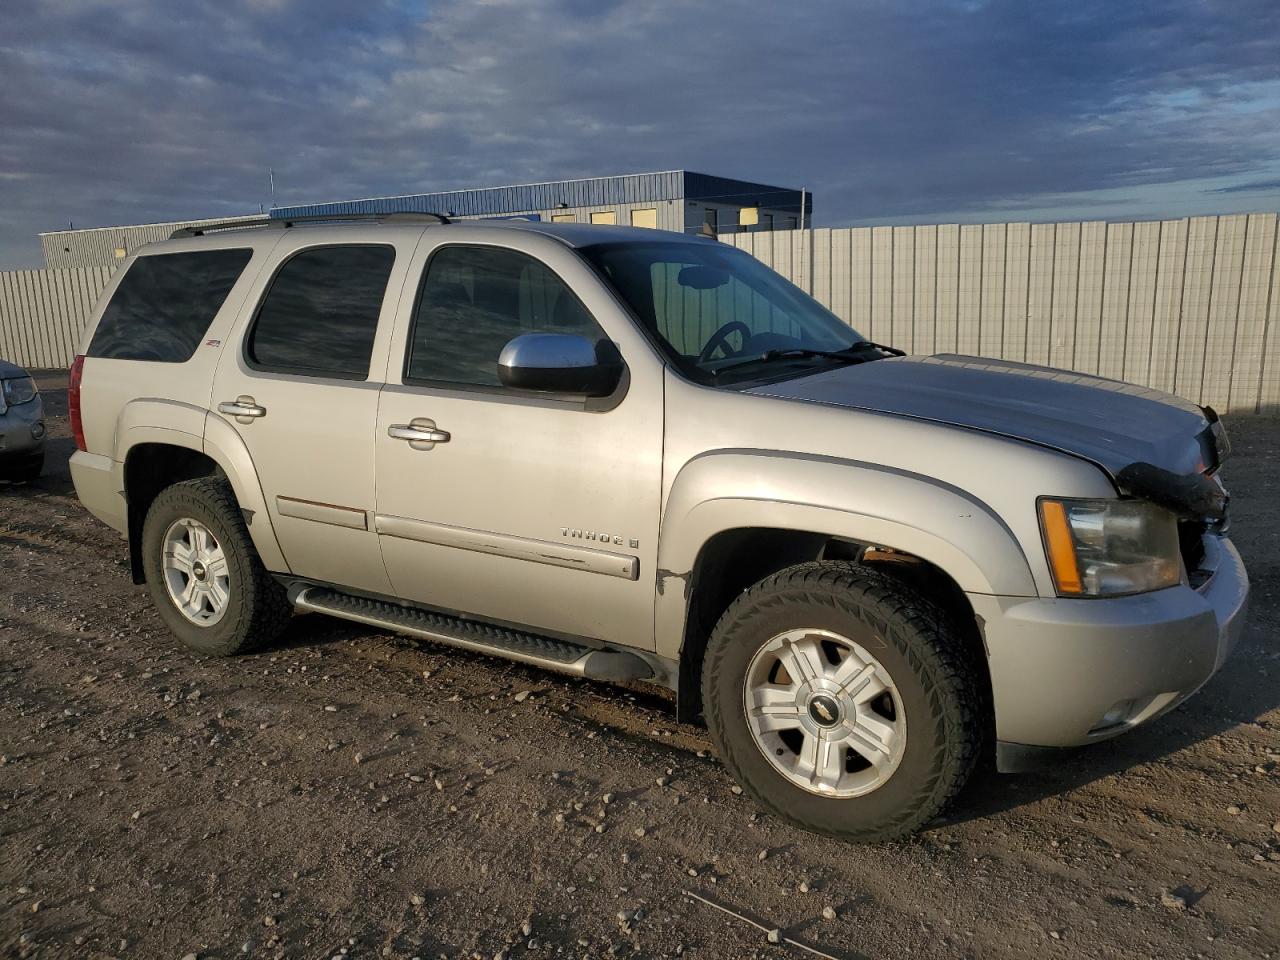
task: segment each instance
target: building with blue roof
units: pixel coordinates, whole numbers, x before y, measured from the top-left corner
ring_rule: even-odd
[[[280,218],[350,214],[405,212],[441,213],[456,219],[524,219],[538,221],[633,225],[687,233],[786,230],[811,224],[812,196],[803,190],[679,170],[322,202],[271,208],[268,215]],[[208,221],[193,220],[54,231],[40,234],[48,268],[111,266],[145,244],[166,238],[176,229]]]
[[[801,190],[686,171],[659,172],[325,202],[274,208],[269,215],[282,218],[366,213],[431,212],[462,219],[517,218],[541,221],[632,225],[684,232],[700,232],[705,227],[717,233],[751,230],[795,229],[799,225],[803,203],[807,224],[812,207],[811,198]]]

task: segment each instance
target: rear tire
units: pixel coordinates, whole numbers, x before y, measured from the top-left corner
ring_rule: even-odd
[[[266,570],[255,551],[242,514],[227,480],[203,478],[174,484],[162,490],[148,509],[142,532],[143,567],[149,592],[167,626],[184,644],[202,655],[223,656],[243,653],[273,641],[292,615],[284,589]]]
[[[843,562],[814,562],[791,567],[756,584],[728,607],[709,639],[703,671],[703,703],[710,730],[726,768],[757,802],[786,821],[809,830],[861,843],[906,837],[937,816],[963,786],[975,766],[982,745],[984,690],[973,652],[941,609],[900,582],[866,566]]]

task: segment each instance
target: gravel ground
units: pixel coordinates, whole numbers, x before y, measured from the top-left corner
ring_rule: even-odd
[[[1280,957],[1280,600],[1276,543],[1280,535],[1280,420],[1238,419],[1230,425],[1237,452],[1225,473],[1235,497],[1235,535],[1254,580],[1253,614],[1241,649],[1200,695],[1162,720],[1038,775],[979,774],[947,819],[906,843],[861,848],[805,834],[757,812],[713,759],[705,730],[676,723],[669,698],[648,688],[590,685],[313,615],[297,617],[276,649],[235,660],[198,660],[177,646],[128,572],[124,543],[80,509],[69,481],[64,380],[43,377],[54,437],[47,476],[31,487],[0,487],[0,955],[16,957],[583,957],[802,958],[807,954],[684,894],[689,890],[837,958]]]

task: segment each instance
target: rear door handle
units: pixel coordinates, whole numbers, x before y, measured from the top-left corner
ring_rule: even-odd
[[[266,408],[258,404],[251,396],[241,395],[234,401],[223,402],[219,403],[217,408],[219,412],[235,417],[242,422],[246,422],[251,419],[264,417],[267,413]]]
[[[435,444],[449,442],[452,436],[449,432],[438,429],[434,421],[426,418],[416,418],[408,424],[398,424],[390,425],[387,432],[389,437],[406,441],[415,449],[429,450],[433,448]]]

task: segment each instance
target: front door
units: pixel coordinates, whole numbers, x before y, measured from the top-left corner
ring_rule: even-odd
[[[375,433],[378,533],[395,594],[449,610],[569,636],[599,639],[651,650],[653,646],[653,602],[661,472],[662,412],[661,364],[634,341],[635,331],[604,330],[586,304],[618,314],[600,282],[570,250],[544,236],[516,234],[508,247],[461,242],[466,226],[450,226],[450,241],[419,252],[411,277],[420,277],[417,300],[401,311]],[[533,331],[568,333],[617,342],[630,369],[616,395],[606,399],[541,395],[501,387],[496,374],[499,352],[512,337]]]
[[[212,408],[240,435],[252,459],[280,545],[291,572],[312,579],[382,593],[391,593],[371,519],[374,501],[373,430],[396,303],[417,235],[406,233],[404,244],[318,244],[301,231],[278,244],[265,273],[271,278],[256,310],[245,319],[224,354],[215,379]]]

